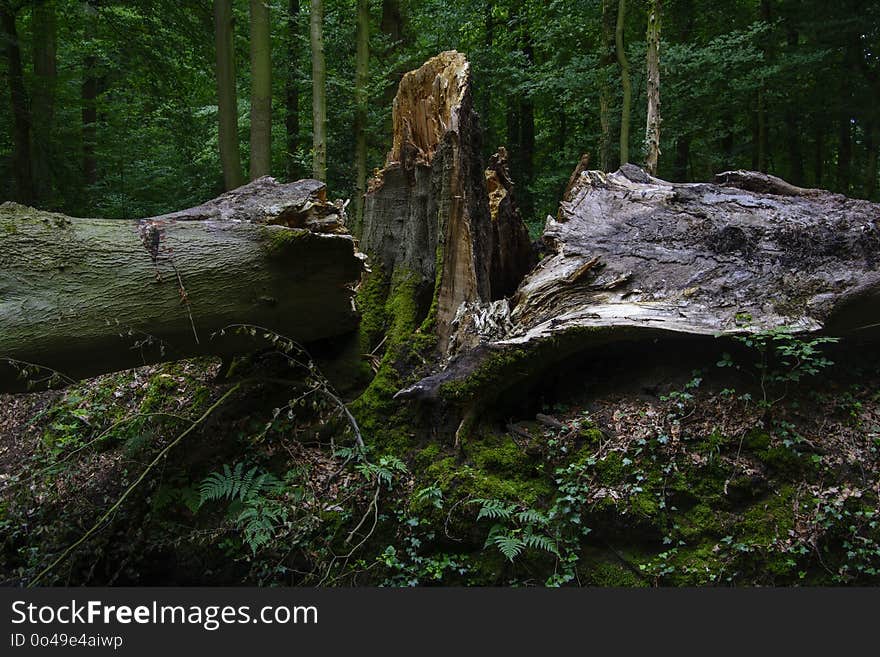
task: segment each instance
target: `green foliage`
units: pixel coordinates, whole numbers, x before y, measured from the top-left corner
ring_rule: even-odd
[[[263,493],[278,487],[281,482],[268,472],[258,473],[258,467],[254,466],[246,470],[244,462],[239,462],[232,468],[225,463],[221,472],[210,473],[202,482],[199,489],[200,493],[200,504],[210,501],[224,500],[229,501],[239,500],[244,503],[248,503],[260,497]]]
[[[814,337],[802,337],[786,326],[767,330],[753,334],[737,336],[734,339],[755,353],[756,359],[748,366],[737,364],[729,353],[724,353],[717,363],[717,367],[732,368],[748,372],[757,379],[763,398],[758,402],[765,407],[771,407],[785,396],[789,384],[797,383],[806,377],[814,376],[835,363],[823,355],[822,346],[839,342],[838,338],[824,336]]]

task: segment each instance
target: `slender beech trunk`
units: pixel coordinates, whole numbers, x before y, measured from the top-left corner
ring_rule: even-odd
[[[81,86],[82,162],[83,181],[86,186],[94,185],[97,181],[97,161],[95,152],[97,137],[97,109],[98,81],[96,68],[97,64],[97,57],[94,53],[95,48],[94,43],[95,22],[97,18],[97,10],[93,3],[86,2],[84,9],[86,14],[84,25],[85,33],[84,37],[87,53],[83,62],[83,78]]]
[[[234,64],[232,0],[214,0],[214,14],[217,90],[218,94],[218,137],[220,157],[225,189],[230,190],[244,184],[239,147],[237,98]]]
[[[620,139],[620,164],[629,163],[629,129],[632,93],[629,68],[629,63],[626,56],[624,47],[624,36],[626,0],[619,0],[615,37],[617,59],[620,68],[623,96],[621,114]]]
[[[767,172],[767,160],[769,149],[769,140],[767,126],[767,115],[765,83],[762,81],[757,93],[757,169],[762,172]],[[760,17],[763,22],[769,24],[771,20],[770,0],[761,0],[760,9]],[[769,63],[772,57],[772,50],[769,38],[764,41],[763,50],[764,62]]]
[[[52,156],[55,92],[57,76],[57,26],[54,0],[45,0],[34,5],[32,18],[34,82],[32,92],[32,103],[34,162],[34,185],[36,198],[45,203],[51,199],[53,187],[51,162]]]
[[[370,17],[369,0],[357,0],[357,11],[356,51],[354,96],[355,104],[355,119],[354,126],[356,145],[355,151],[356,177],[355,222],[355,234],[359,235],[363,220],[364,198],[366,191],[367,169],[367,115],[369,68],[369,49]]]
[[[497,146],[492,125],[491,114],[491,101],[492,95],[489,89],[483,89],[481,95],[481,121],[485,136],[484,144],[493,149]],[[484,20],[485,40],[484,38],[485,52],[491,55],[494,42],[494,0],[487,0],[485,9]]]
[[[798,112],[790,102],[785,114],[786,130],[786,136],[789,164],[789,173],[788,182],[800,187],[804,181],[803,157],[800,138],[800,118]],[[790,26],[786,35],[787,42],[790,52],[796,52],[799,40],[799,33]]]
[[[312,101],[313,117],[313,177],[322,181],[326,181],[326,71],[323,41],[323,0],[311,0],[310,11],[310,37],[312,56],[312,79],[313,97]]]
[[[611,0],[602,0],[602,33],[600,65],[599,111],[600,126],[599,165],[601,170],[608,171],[612,168],[611,159],[611,94],[609,69],[614,59],[614,49],[611,36],[613,31],[612,21]]]
[[[646,145],[646,169],[649,174],[656,176],[660,152],[660,50],[661,16],[662,4],[661,0],[651,0],[649,9],[647,33],[647,100]]]
[[[535,118],[534,103],[530,97],[523,95],[520,104],[520,163],[523,185],[519,192],[520,208],[524,217],[531,218],[533,214],[533,199],[530,187],[534,179],[535,125]],[[525,33],[523,50],[530,69],[534,61],[534,52],[530,35]]]
[[[251,79],[250,144],[250,164],[249,171],[251,180],[269,174],[271,169],[271,132],[272,122],[271,117],[272,101],[269,10],[266,0],[250,0],[250,45]]]
[[[299,21],[300,0],[289,0],[288,17],[288,36],[287,73],[285,94],[286,100],[286,114],[285,118],[286,138],[286,162],[287,176],[289,180],[295,180],[299,178],[300,169],[297,162],[296,155],[299,148],[299,134],[300,130],[299,115],[299,89],[297,77],[298,73],[299,51],[298,44],[300,20]]]
[[[0,21],[6,46],[5,51],[8,69],[8,78],[13,118],[13,166],[16,183],[16,194],[19,201],[28,204],[33,203],[34,193],[30,141],[31,121],[22,65],[21,53],[16,24],[16,14],[4,3],[0,3]]]

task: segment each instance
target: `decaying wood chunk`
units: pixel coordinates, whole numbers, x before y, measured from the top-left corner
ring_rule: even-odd
[[[641,335],[713,335],[752,332],[784,326],[797,331],[845,334],[880,323],[880,205],[818,190],[804,190],[763,174],[739,171],[720,174],[714,184],[677,184],[651,177],[637,167],[628,164],[616,172],[582,171],[561,205],[558,219],[548,218],[543,237],[551,251],[522,282],[509,307],[475,302],[461,309],[458,317],[470,343],[480,345],[465,357],[460,352],[437,373],[402,394],[432,397],[444,382],[467,377],[493,352],[534,348],[565,335],[583,351],[618,337],[632,339]]]
[[[358,322],[351,300],[363,266],[352,237],[341,233],[345,215],[341,205],[327,202],[324,184],[311,179],[283,185],[266,176],[195,208],[137,221],[73,218],[9,203],[0,204],[0,357],[48,366],[76,378],[154,362],[203,354],[225,354],[255,347],[230,335],[212,339],[212,333],[232,323],[258,324],[303,342],[339,335],[354,329]],[[16,368],[0,360],[0,389],[17,389]]]
[[[425,313],[431,300],[436,301],[436,325],[441,350],[446,348],[455,314],[463,302],[494,300],[512,292],[528,266],[528,236],[510,197],[511,185],[500,158],[491,170],[496,213],[493,220],[481,152],[481,135],[477,116],[472,107],[469,65],[464,55],[451,50],[437,56],[403,77],[393,107],[393,146],[382,169],[370,183],[366,197],[361,247],[390,279],[416,276]]]

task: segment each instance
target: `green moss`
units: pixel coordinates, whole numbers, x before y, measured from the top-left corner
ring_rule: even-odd
[[[303,229],[293,229],[283,226],[268,225],[263,227],[264,235],[263,245],[269,255],[274,257],[286,254],[290,246],[310,235],[310,231]]]
[[[527,374],[529,369],[535,367],[529,363],[537,359],[530,358],[528,353],[520,348],[508,351],[504,351],[494,354],[481,364],[477,370],[461,381],[454,381],[443,384],[440,389],[440,394],[443,399],[460,401],[467,400],[501,380],[512,377],[518,379]]]
[[[467,444],[466,452],[472,455],[472,459],[478,468],[492,472],[514,476],[521,476],[534,470],[535,462],[507,435],[484,438]]]

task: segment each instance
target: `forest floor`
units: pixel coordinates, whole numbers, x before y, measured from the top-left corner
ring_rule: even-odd
[[[219,362],[204,359],[138,368],[85,381],[64,390],[0,396],[0,582],[24,585],[88,530],[91,537],[39,582],[79,584],[428,584],[753,585],[878,583],[880,574],[880,364],[864,354],[846,356],[804,381],[760,384],[746,368],[735,370],[716,344],[694,349],[657,345],[622,358],[619,352],[574,363],[484,417],[458,444],[433,438],[427,427],[410,426],[408,444],[359,452],[334,406],[276,383],[258,383],[239,390],[203,420],[193,423],[236,382],[217,378]],[[147,467],[153,456],[193,425],[193,433],[171,451],[106,522],[93,525]]]

